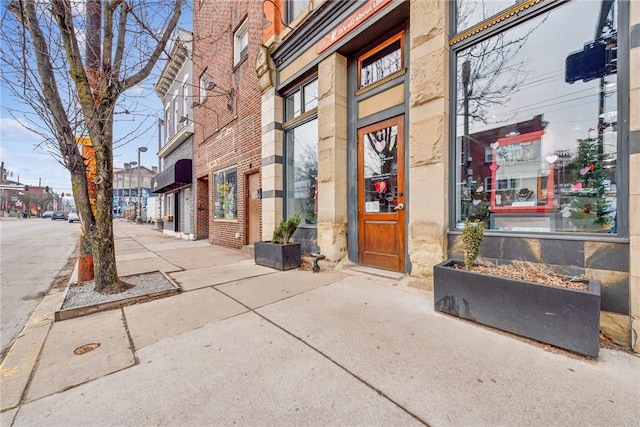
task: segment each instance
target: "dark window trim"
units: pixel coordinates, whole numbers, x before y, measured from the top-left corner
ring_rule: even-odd
[[[300,92],[301,112],[300,116],[294,118],[282,124],[283,131],[285,127],[289,128],[294,126],[308,116],[310,112],[315,112],[317,115],[317,107],[311,110],[307,111],[304,110],[305,105],[304,98],[304,87],[315,80],[318,80],[318,75],[315,73],[310,76],[306,77],[295,84],[282,93],[283,105],[283,115],[282,119],[285,120],[287,116],[286,99],[297,92]]]

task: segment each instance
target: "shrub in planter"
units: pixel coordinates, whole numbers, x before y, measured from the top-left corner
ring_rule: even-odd
[[[463,231],[463,244],[465,255],[465,262],[450,259],[434,267],[434,306],[435,310],[499,329],[588,356],[597,357],[599,348],[600,295],[600,282],[593,280],[577,280],[586,285],[583,289],[537,283],[527,276],[516,278],[500,275],[497,268],[487,267],[481,272],[473,271],[473,262],[482,239],[482,230],[471,224],[465,224]]]
[[[256,264],[278,269],[285,270],[296,268],[300,266],[302,260],[301,243],[290,243],[291,238],[301,221],[300,213],[296,212],[291,218],[281,220],[280,224],[275,228],[270,242],[254,242],[254,258]]]

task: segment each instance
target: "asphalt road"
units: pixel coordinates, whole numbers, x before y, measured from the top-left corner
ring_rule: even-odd
[[[79,240],[79,224],[38,218],[24,219],[2,218],[0,222],[0,296],[1,322],[0,335],[3,357],[21,330],[31,314],[47,292],[55,278],[64,266]]]

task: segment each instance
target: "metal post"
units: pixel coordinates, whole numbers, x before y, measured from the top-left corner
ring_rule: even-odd
[[[140,177],[141,161],[140,157],[142,152],[146,152],[148,147],[138,147],[138,160],[137,183],[137,204],[136,209],[137,213],[136,218],[136,223],[142,223],[142,199],[141,194]]]
[[[128,205],[131,203],[132,191],[132,179],[131,175],[133,167],[133,166],[137,165],[137,162],[136,161],[132,161],[131,163],[130,161],[129,176],[129,182],[127,203]]]

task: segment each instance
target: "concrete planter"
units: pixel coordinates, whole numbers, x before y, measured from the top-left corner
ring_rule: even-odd
[[[434,267],[434,304],[435,310],[479,323],[562,348],[573,352],[592,357],[598,357],[599,339],[600,302],[601,297],[600,282],[595,280],[586,280],[588,287],[587,291],[548,286],[530,282],[499,277],[455,268],[455,265],[463,266],[462,261],[448,260]]]
[[[301,251],[301,243],[276,244],[269,242],[254,242],[254,258],[256,264],[265,266],[280,270],[287,270],[297,268],[301,265],[302,256]]]

